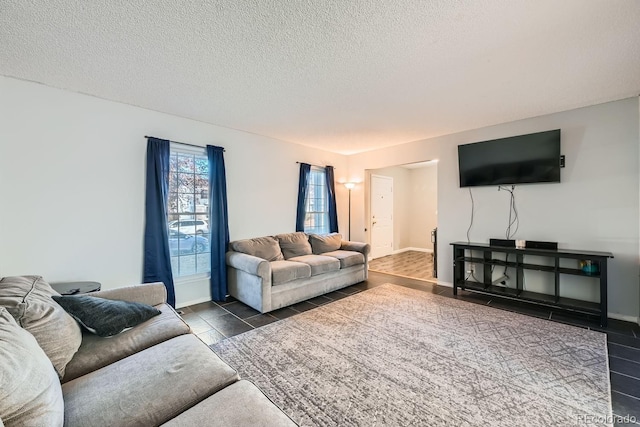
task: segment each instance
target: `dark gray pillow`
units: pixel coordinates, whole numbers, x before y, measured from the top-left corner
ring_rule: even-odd
[[[97,297],[80,295],[82,296],[52,296],[52,298],[89,331],[103,337],[113,336],[128,328],[133,327],[142,323],[161,313],[158,309],[149,305],[140,303],[106,299]]]

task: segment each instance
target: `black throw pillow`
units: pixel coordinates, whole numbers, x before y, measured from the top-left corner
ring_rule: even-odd
[[[126,329],[140,324],[161,313],[158,309],[149,305],[140,303],[106,299],[97,297],[82,296],[52,296],[52,298],[83,326],[91,332],[102,337],[107,337],[115,335]]]

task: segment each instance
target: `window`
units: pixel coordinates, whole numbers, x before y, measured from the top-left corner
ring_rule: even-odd
[[[323,168],[312,166],[310,172],[308,181],[307,196],[305,202],[305,208],[306,214],[305,216],[304,231],[308,233],[324,234],[329,232],[328,191],[327,192],[325,169]]]
[[[200,274],[210,273],[210,253],[208,218],[208,194],[209,180],[208,159],[204,150],[177,147],[172,144],[170,158],[170,169],[168,211],[168,235],[172,269],[174,278]]]

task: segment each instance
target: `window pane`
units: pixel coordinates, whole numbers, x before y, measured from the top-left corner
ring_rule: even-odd
[[[178,154],[178,171],[181,172],[189,172],[194,173],[194,166],[195,162],[194,157],[196,157],[192,155],[188,155]]]
[[[195,173],[208,175],[209,171],[208,164],[208,159],[206,158],[196,157],[195,160]]]
[[[178,194],[176,193],[170,193],[169,196],[168,205],[168,209],[170,213],[174,213],[178,211]],[[178,218],[171,218],[170,216],[169,220],[173,220]]]
[[[324,169],[311,169],[307,191],[307,198],[305,202],[306,211],[304,231],[312,233],[329,233],[328,218],[328,195],[326,187],[325,174]]]
[[[177,174],[172,172],[169,175],[169,192],[176,192],[177,190]]]
[[[194,175],[185,173],[178,173],[177,178],[178,187],[177,191],[181,193],[194,193]]]
[[[197,254],[196,259],[197,263],[196,270],[199,273],[209,272],[210,270],[210,254],[208,253]]]
[[[195,211],[195,201],[194,203],[195,198],[193,193],[189,194],[178,193],[178,202],[177,211],[180,213],[185,213],[189,212],[190,213]]]
[[[170,156],[170,171],[172,172],[176,172],[178,169],[178,158],[177,154],[173,153]]]
[[[198,273],[206,273],[210,271],[210,252],[208,216],[208,160],[206,155],[191,154],[179,152],[172,152],[170,159],[170,167],[172,171],[169,175],[170,189],[168,200],[168,223],[169,243],[172,267],[174,277],[186,276]]]

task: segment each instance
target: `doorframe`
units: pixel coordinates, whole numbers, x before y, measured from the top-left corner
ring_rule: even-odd
[[[393,248],[395,240],[395,203],[394,199],[395,195],[395,185],[394,178],[390,176],[376,174],[369,172],[368,175],[368,184],[369,188],[368,195],[367,223],[369,232],[367,234],[368,242],[371,247],[373,247],[372,242],[372,217],[371,208],[373,187],[372,184],[372,178],[382,178],[391,180],[392,186],[392,197],[391,201],[392,205],[392,223],[391,227],[392,235],[392,240],[391,255],[394,250]],[[375,259],[370,254],[369,258],[370,260]]]

